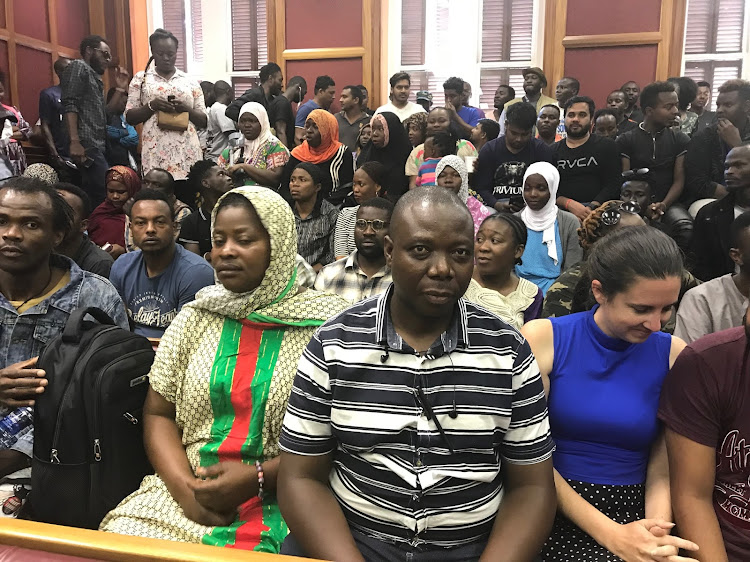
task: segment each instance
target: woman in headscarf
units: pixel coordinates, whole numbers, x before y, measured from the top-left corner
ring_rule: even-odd
[[[580,223],[574,215],[557,207],[556,199],[560,178],[557,168],[548,162],[535,162],[528,167],[524,176],[523,196],[526,206],[519,214],[528,228],[528,240],[524,251],[523,264],[516,267],[516,274],[536,284],[544,294],[566,268],[576,264],[582,259],[582,249],[578,243],[577,230]]]
[[[474,197],[470,195],[469,190],[468,172],[464,160],[456,155],[449,155],[442,158],[436,167],[436,177],[438,186],[447,188],[453,190],[466,205],[472,216],[474,223],[475,236],[484,220],[494,212],[480,202]]]
[[[106,178],[106,199],[91,214],[89,218],[88,229],[89,238],[96,244],[102,247],[115,259],[126,252],[125,232],[126,214],[124,207],[128,200],[136,194],[141,188],[141,181],[135,171],[128,167],[122,166],[114,166],[107,171]]]
[[[280,452],[277,440],[300,356],[319,325],[348,306],[340,297],[300,288],[296,275],[297,238],[294,217],[288,204],[273,191],[258,186],[237,188],[222,196],[212,213],[212,261],[219,284],[200,290],[195,301],[185,306],[171,323],[159,345],[149,377],[150,387],[144,408],[144,443],[156,475],[147,476],[138,489],[102,520],[102,531],[276,553],[288,531],[279,511],[275,491]]]
[[[357,162],[358,166],[370,161],[377,161],[386,167],[384,190],[383,196],[395,203],[408,188],[408,180],[404,171],[406,161],[412,149],[408,135],[397,115],[391,112],[383,112],[373,116],[371,120],[371,127],[372,131],[370,145],[364,149]]]
[[[337,120],[331,113],[322,109],[316,109],[310,113],[305,123],[305,140],[292,150],[290,159],[285,166],[281,181],[281,187],[280,192],[287,201],[291,201],[289,189],[289,181],[293,171],[301,161],[315,165],[322,173],[321,198],[328,199],[334,192],[333,200],[342,201],[349,191],[353,178],[354,167],[352,154],[343,143],[338,140],[339,129]],[[345,193],[334,193],[340,191]],[[346,189],[339,189],[346,186]]]
[[[219,166],[226,168],[234,181],[235,185],[261,185],[277,190],[284,167],[289,160],[289,152],[277,137],[272,134],[267,111],[259,102],[248,102],[241,107],[238,123],[239,130],[244,136],[244,143],[241,147],[224,149],[218,160]]]

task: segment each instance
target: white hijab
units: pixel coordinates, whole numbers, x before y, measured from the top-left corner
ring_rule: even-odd
[[[244,160],[249,161],[253,158],[257,150],[261,148],[269,139],[273,138],[270,127],[269,117],[265,108],[260,103],[254,102],[248,102],[241,107],[238,119],[245,113],[250,113],[258,119],[261,128],[259,136],[253,140],[248,140],[245,136],[244,141],[245,141]]]
[[[528,167],[524,175],[523,181],[524,187],[528,177],[537,174],[542,176],[546,181],[550,194],[550,199],[541,210],[533,211],[527,205],[521,212],[521,218],[529,229],[543,233],[542,241],[547,247],[547,252],[556,265],[559,260],[556,242],[556,223],[558,212],[556,200],[560,178],[559,172],[555,166],[547,162],[535,162]]]

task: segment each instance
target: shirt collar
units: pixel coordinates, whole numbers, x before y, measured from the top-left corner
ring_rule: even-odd
[[[426,356],[438,357],[450,353],[460,347],[464,348],[468,347],[468,322],[465,302],[462,297],[456,304],[448,329],[435,341],[427,352]],[[376,319],[376,327],[377,343],[384,346],[386,350],[403,351],[404,347],[404,341],[396,331],[393,325],[390,312],[390,305],[395,285],[391,283],[387,289],[380,297],[377,304]]]
[[[359,265],[358,260],[358,250],[354,250],[348,257],[346,261],[344,266],[347,271],[352,271],[359,274],[366,275]],[[385,276],[388,272],[388,266],[384,265],[379,271],[374,274],[371,278],[372,279]]]

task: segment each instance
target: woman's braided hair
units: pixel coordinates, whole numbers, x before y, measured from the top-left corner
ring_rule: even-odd
[[[615,227],[604,224],[602,220],[602,215],[607,211],[619,209],[622,201],[616,200],[610,200],[593,210],[583,222],[581,227],[577,231],[580,245],[583,249],[585,256],[589,252],[593,244],[610,232]]]

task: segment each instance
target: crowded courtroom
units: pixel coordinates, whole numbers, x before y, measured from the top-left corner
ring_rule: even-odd
[[[0,559],[4,562],[166,561],[509,562],[750,562],[750,0],[137,0],[0,0]]]

